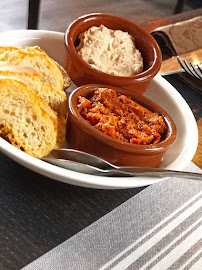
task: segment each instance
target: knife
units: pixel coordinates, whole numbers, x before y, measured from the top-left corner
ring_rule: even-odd
[[[179,64],[176,56],[174,56],[170,58],[163,61],[162,62],[159,72],[160,75],[169,75],[177,73],[182,72],[184,71]],[[202,49],[199,49],[194,51],[179,55],[180,59],[184,59],[185,58],[189,64],[190,61],[195,65],[199,64],[201,67],[202,63]]]

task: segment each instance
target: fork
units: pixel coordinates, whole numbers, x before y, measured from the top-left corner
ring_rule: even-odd
[[[186,72],[192,76],[196,77],[196,78],[201,80],[202,78],[202,69],[199,64],[197,64],[197,68],[190,60],[190,66],[184,57],[183,61],[181,60],[179,56],[177,56],[178,63],[180,64],[180,65],[185,71]]]

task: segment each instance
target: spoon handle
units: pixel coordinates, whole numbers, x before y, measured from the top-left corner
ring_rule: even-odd
[[[107,172],[95,167],[82,163],[69,160],[59,159],[44,157],[42,160],[49,163],[57,166],[62,168],[69,169],[67,170],[83,173],[93,175],[110,175],[114,173]],[[126,172],[122,173],[120,172],[119,174],[123,175],[128,175]]]
[[[73,161],[59,159],[51,158],[43,158],[44,161],[51,163],[60,167],[75,171],[92,175],[109,176],[111,177],[116,176],[128,177],[129,176],[140,176],[161,178],[166,177],[172,177],[185,178],[195,180],[201,180],[202,182],[202,174],[198,173],[185,172],[181,171],[166,170],[157,168],[149,168],[127,167],[116,167],[108,169],[104,169],[104,170],[96,167],[81,163]]]
[[[159,177],[172,177],[185,178],[195,180],[201,180],[202,182],[202,174],[200,173],[195,173],[183,171],[167,170],[158,168],[132,167],[116,167],[116,169],[115,169],[110,170],[112,173],[112,170],[115,172],[116,171],[122,172],[132,176],[140,176]]]
[[[113,165],[106,161],[100,158],[87,153],[72,149],[60,149],[58,150],[53,150],[50,157],[43,158],[44,161],[48,162],[67,169],[78,172],[94,175],[111,176],[111,177],[116,176],[134,176],[157,177],[174,177],[191,179],[196,180],[202,180],[202,174],[198,173],[193,173],[189,172],[168,170],[158,168],[132,167],[120,167]]]

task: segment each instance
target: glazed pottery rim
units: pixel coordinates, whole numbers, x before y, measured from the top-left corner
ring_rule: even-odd
[[[132,144],[128,142],[123,142],[113,138],[105,134],[98,130],[85,120],[80,114],[76,104],[73,104],[72,100],[74,96],[78,97],[79,94],[82,94],[82,90],[84,91],[87,87],[92,93],[97,88],[106,88],[115,90],[116,92],[121,91],[121,87],[112,86],[104,84],[89,84],[78,87],[69,95],[68,105],[69,115],[68,115],[77,127],[87,133],[91,136],[98,141],[108,145],[111,147],[127,152],[132,152],[150,154],[158,153],[166,150],[172,145],[173,145],[176,139],[177,130],[174,122],[168,113],[160,106],[153,101],[139,94],[135,93],[136,92],[131,93],[131,97],[135,100],[134,96],[139,96],[143,102],[149,101],[151,106],[155,105],[160,113],[163,117],[165,121],[167,126],[167,130],[165,138],[160,142],[156,144],[143,145],[137,144]],[[125,91],[130,92],[129,90],[123,89]]]
[[[66,31],[64,39],[65,39],[65,45],[66,51],[70,50],[69,57],[74,58],[77,62],[82,64],[84,68],[88,70],[88,72],[93,73],[95,77],[105,76],[108,79],[114,80],[119,79],[119,80],[128,82],[133,81],[140,81],[138,82],[145,81],[152,79],[156,75],[160,69],[161,64],[162,60],[161,51],[156,41],[149,32],[148,32],[141,26],[123,17],[111,14],[103,13],[91,13],[82,16],[73,21],[68,27]],[[88,21],[94,17],[98,18],[103,17],[113,18],[121,21],[127,23],[131,24],[145,35],[152,41],[151,43],[153,50],[153,60],[151,65],[147,69],[140,73],[132,76],[117,76],[106,73],[96,69],[92,67],[87,63],[82,58],[78,53],[76,49],[74,44],[75,40],[73,40],[71,34],[74,33],[79,25]]]

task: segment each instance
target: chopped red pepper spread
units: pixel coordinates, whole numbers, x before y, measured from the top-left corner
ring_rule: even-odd
[[[159,116],[158,113],[154,113],[145,108],[137,103],[129,97],[121,94],[117,94],[114,90],[105,88],[98,88],[94,93],[89,99],[85,97],[80,96],[78,97],[77,106],[83,118],[87,120],[94,127],[105,134],[117,139],[134,144],[140,144],[144,145],[153,144],[159,143],[162,139],[162,135],[166,133],[166,124],[162,116]]]

